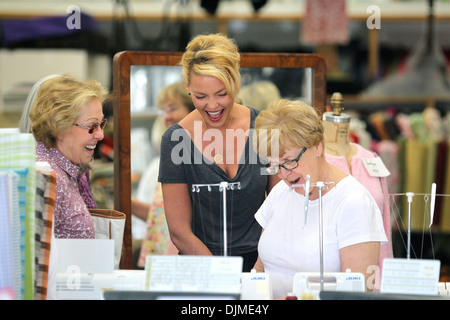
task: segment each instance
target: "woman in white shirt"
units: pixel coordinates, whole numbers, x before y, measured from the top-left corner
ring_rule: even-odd
[[[314,108],[300,101],[274,100],[255,120],[255,145],[260,156],[266,156],[269,162],[267,169],[268,174],[277,174],[282,180],[273,189],[255,216],[263,229],[258,248],[259,258],[254,268],[259,272],[267,272],[271,278],[274,298],[282,298],[292,291],[294,274],[298,272],[320,272],[319,226],[319,189],[315,182],[322,182],[326,185],[322,190],[324,272],[339,272],[349,269],[353,272],[361,272],[368,279],[371,274],[369,267],[378,265],[380,243],[387,241],[380,212],[369,191],[355,179],[327,162],[324,155],[323,128],[320,117]],[[309,201],[305,203],[305,185],[308,174],[310,178]],[[309,208],[305,216],[305,205]]]

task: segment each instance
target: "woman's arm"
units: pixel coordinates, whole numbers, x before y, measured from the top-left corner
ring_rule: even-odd
[[[257,272],[263,273],[264,271],[264,266],[261,260],[260,259],[259,255],[257,259],[257,260],[253,268],[251,269],[253,269]]]
[[[137,217],[144,221],[146,221],[148,216],[149,211],[151,206],[151,204],[145,203],[138,200],[134,198],[132,198],[132,214]]]
[[[377,267],[379,260],[380,242],[365,242],[357,244],[348,246],[341,249],[340,248],[341,269],[343,272],[349,269],[353,272],[361,273],[365,276],[366,282],[366,287],[367,291],[373,291],[373,286],[369,285],[368,281],[367,281],[372,274],[368,272],[373,269],[368,267],[374,266]]]
[[[213,255],[201,240],[196,237],[192,231],[191,225],[192,223],[192,205],[187,184],[176,184],[162,183],[162,188],[165,213],[171,239],[181,254],[186,255]]]

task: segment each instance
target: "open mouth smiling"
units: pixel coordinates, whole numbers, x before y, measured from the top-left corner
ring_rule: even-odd
[[[90,151],[93,151],[96,147],[96,145],[86,145],[85,148],[86,149]]]
[[[205,111],[209,119],[213,121],[219,121],[223,115],[224,109],[222,109],[218,111]]]

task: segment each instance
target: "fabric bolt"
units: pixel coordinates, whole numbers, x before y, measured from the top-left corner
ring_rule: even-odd
[[[391,140],[382,140],[377,145],[377,153],[383,161],[390,173],[390,175],[386,179],[389,194],[396,193],[400,192],[400,183],[401,179],[400,172],[398,164],[398,159],[399,147],[397,143]]]
[[[306,223],[304,213],[305,197],[292,190],[284,181],[280,181],[272,190],[264,203],[254,216],[264,230],[258,246],[259,256],[264,266],[265,272],[269,274],[272,285],[274,299],[282,298],[292,291],[294,274],[298,272],[318,272],[320,268],[320,241],[319,237],[320,209],[320,199],[310,200],[308,206],[308,211]],[[371,241],[377,241],[383,244],[387,241],[379,209],[375,201],[366,188],[353,177],[348,175],[322,197],[324,272],[342,272],[339,250],[345,247],[360,243]]]
[[[24,245],[23,249],[24,255],[24,264],[23,299],[28,300],[32,300],[34,296],[34,252],[35,216],[34,212],[35,200],[35,180],[36,143],[32,134],[28,133],[0,132],[0,150],[3,150],[0,154],[0,167],[7,168],[26,168],[27,170],[25,193],[25,208]]]
[[[445,232],[450,232],[450,215],[448,214],[450,211],[450,197],[445,196],[447,197],[443,197],[442,201],[442,205],[441,226],[441,230]],[[448,161],[447,163],[447,168],[445,176],[443,191],[443,194],[449,195],[450,193],[450,169],[448,166]],[[450,159],[450,148],[447,148],[447,155],[446,153],[447,161]]]
[[[46,300],[47,296],[47,292],[49,264],[51,245],[51,240],[53,224],[53,216],[56,194],[55,188],[56,184],[56,176],[53,172],[37,171],[36,174],[36,269],[35,300]]]
[[[56,197],[54,211],[54,221],[55,225],[54,232],[56,238],[94,239],[95,235],[94,227],[92,219],[87,207],[78,189],[78,179],[81,174],[79,168],[71,162],[56,149],[48,149],[39,141],[36,146],[36,160],[48,162],[57,176],[56,187]]]
[[[449,186],[449,183],[445,181],[450,174],[450,168],[447,167],[450,161],[448,155],[448,141],[441,141],[437,147],[437,155],[435,175],[436,190],[436,194],[445,194],[445,186]],[[433,224],[439,226],[441,223],[441,219],[446,216],[443,212],[450,212],[450,210],[446,211],[442,210],[443,204],[446,197],[436,197],[435,208],[435,215]]]
[[[351,143],[358,150],[351,160],[350,169],[347,162],[347,161],[344,157],[336,156],[326,154],[326,158],[328,162],[356,178],[361,184],[367,188],[375,200],[381,213],[388,242],[386,245],[380,247],[380,252],[379,267],[382,268],[383,259],[393,257],[391,225],[389,201],[389,196],[386,178],[374,177],[370,176],[363,163],[363,158],[375,158],[379,156],[371,151],[364,148],[358,144]]]
[[[436,143],[432,141],[411,140],[409,139],[405,141],[405,169],[404,176],[405,176],[403,188],[405,193],[407,192],[418,193],[430,193],[431,189],[431,185],[434,181],[434,177],[436,165],[437,147]],[[429,217],[425,216],[425,209],[426,209],[424,197],[418,195],[413,197],[413,202],[411,206],[411,231],[422,231],[424,226],[429,224]],[[403,208],[402,215],[404,221],[408,221],[409,212],[407,200],[407,196],[403,196]]]
[[[0,172],[0,251],[0,289],[8,289],[12,290],[15,286],[13,255],[13,247],[11,223],[12,217],[13,215],[17,214],[16,210],[18,210],[18,191],[17,187],[18,181],[18,176],[11,172],[8,173]]]
[[[25,249],[26,239],[25,235],[26,223],[26,193],[28,169],[26,168],[0,168],[0,172],[13,172],[18,175],[17,192],[18,190],[18,211],[12,217],[11,223],[12,237],[13,253],[14,275],[14,280],[15,286],[14,290],[15,296],[19,299],[24,299],[25,265]]]

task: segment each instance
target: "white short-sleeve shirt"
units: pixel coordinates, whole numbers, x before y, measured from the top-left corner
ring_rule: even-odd
[[[280,181],[272,190],[263,204],[254,216],[264,230],[258,245],[259,256],[264,265],[265,272],[269,274],[271,279],[274,298],[280,298],[292,291],[293,278],[296,272],[316,272],[320,271],[319,224],[319,199],[309,202],[307,218],[305,225],[304,205],[305,197],[292,190],[284,181]],[[384,244],[387,240],[380,211],[375,201],[367,189],[363,186],[353,176],[347,176],[322,197],[324,272],[341,272],[339,250],[344,247],[362,242],[377,241]]]

